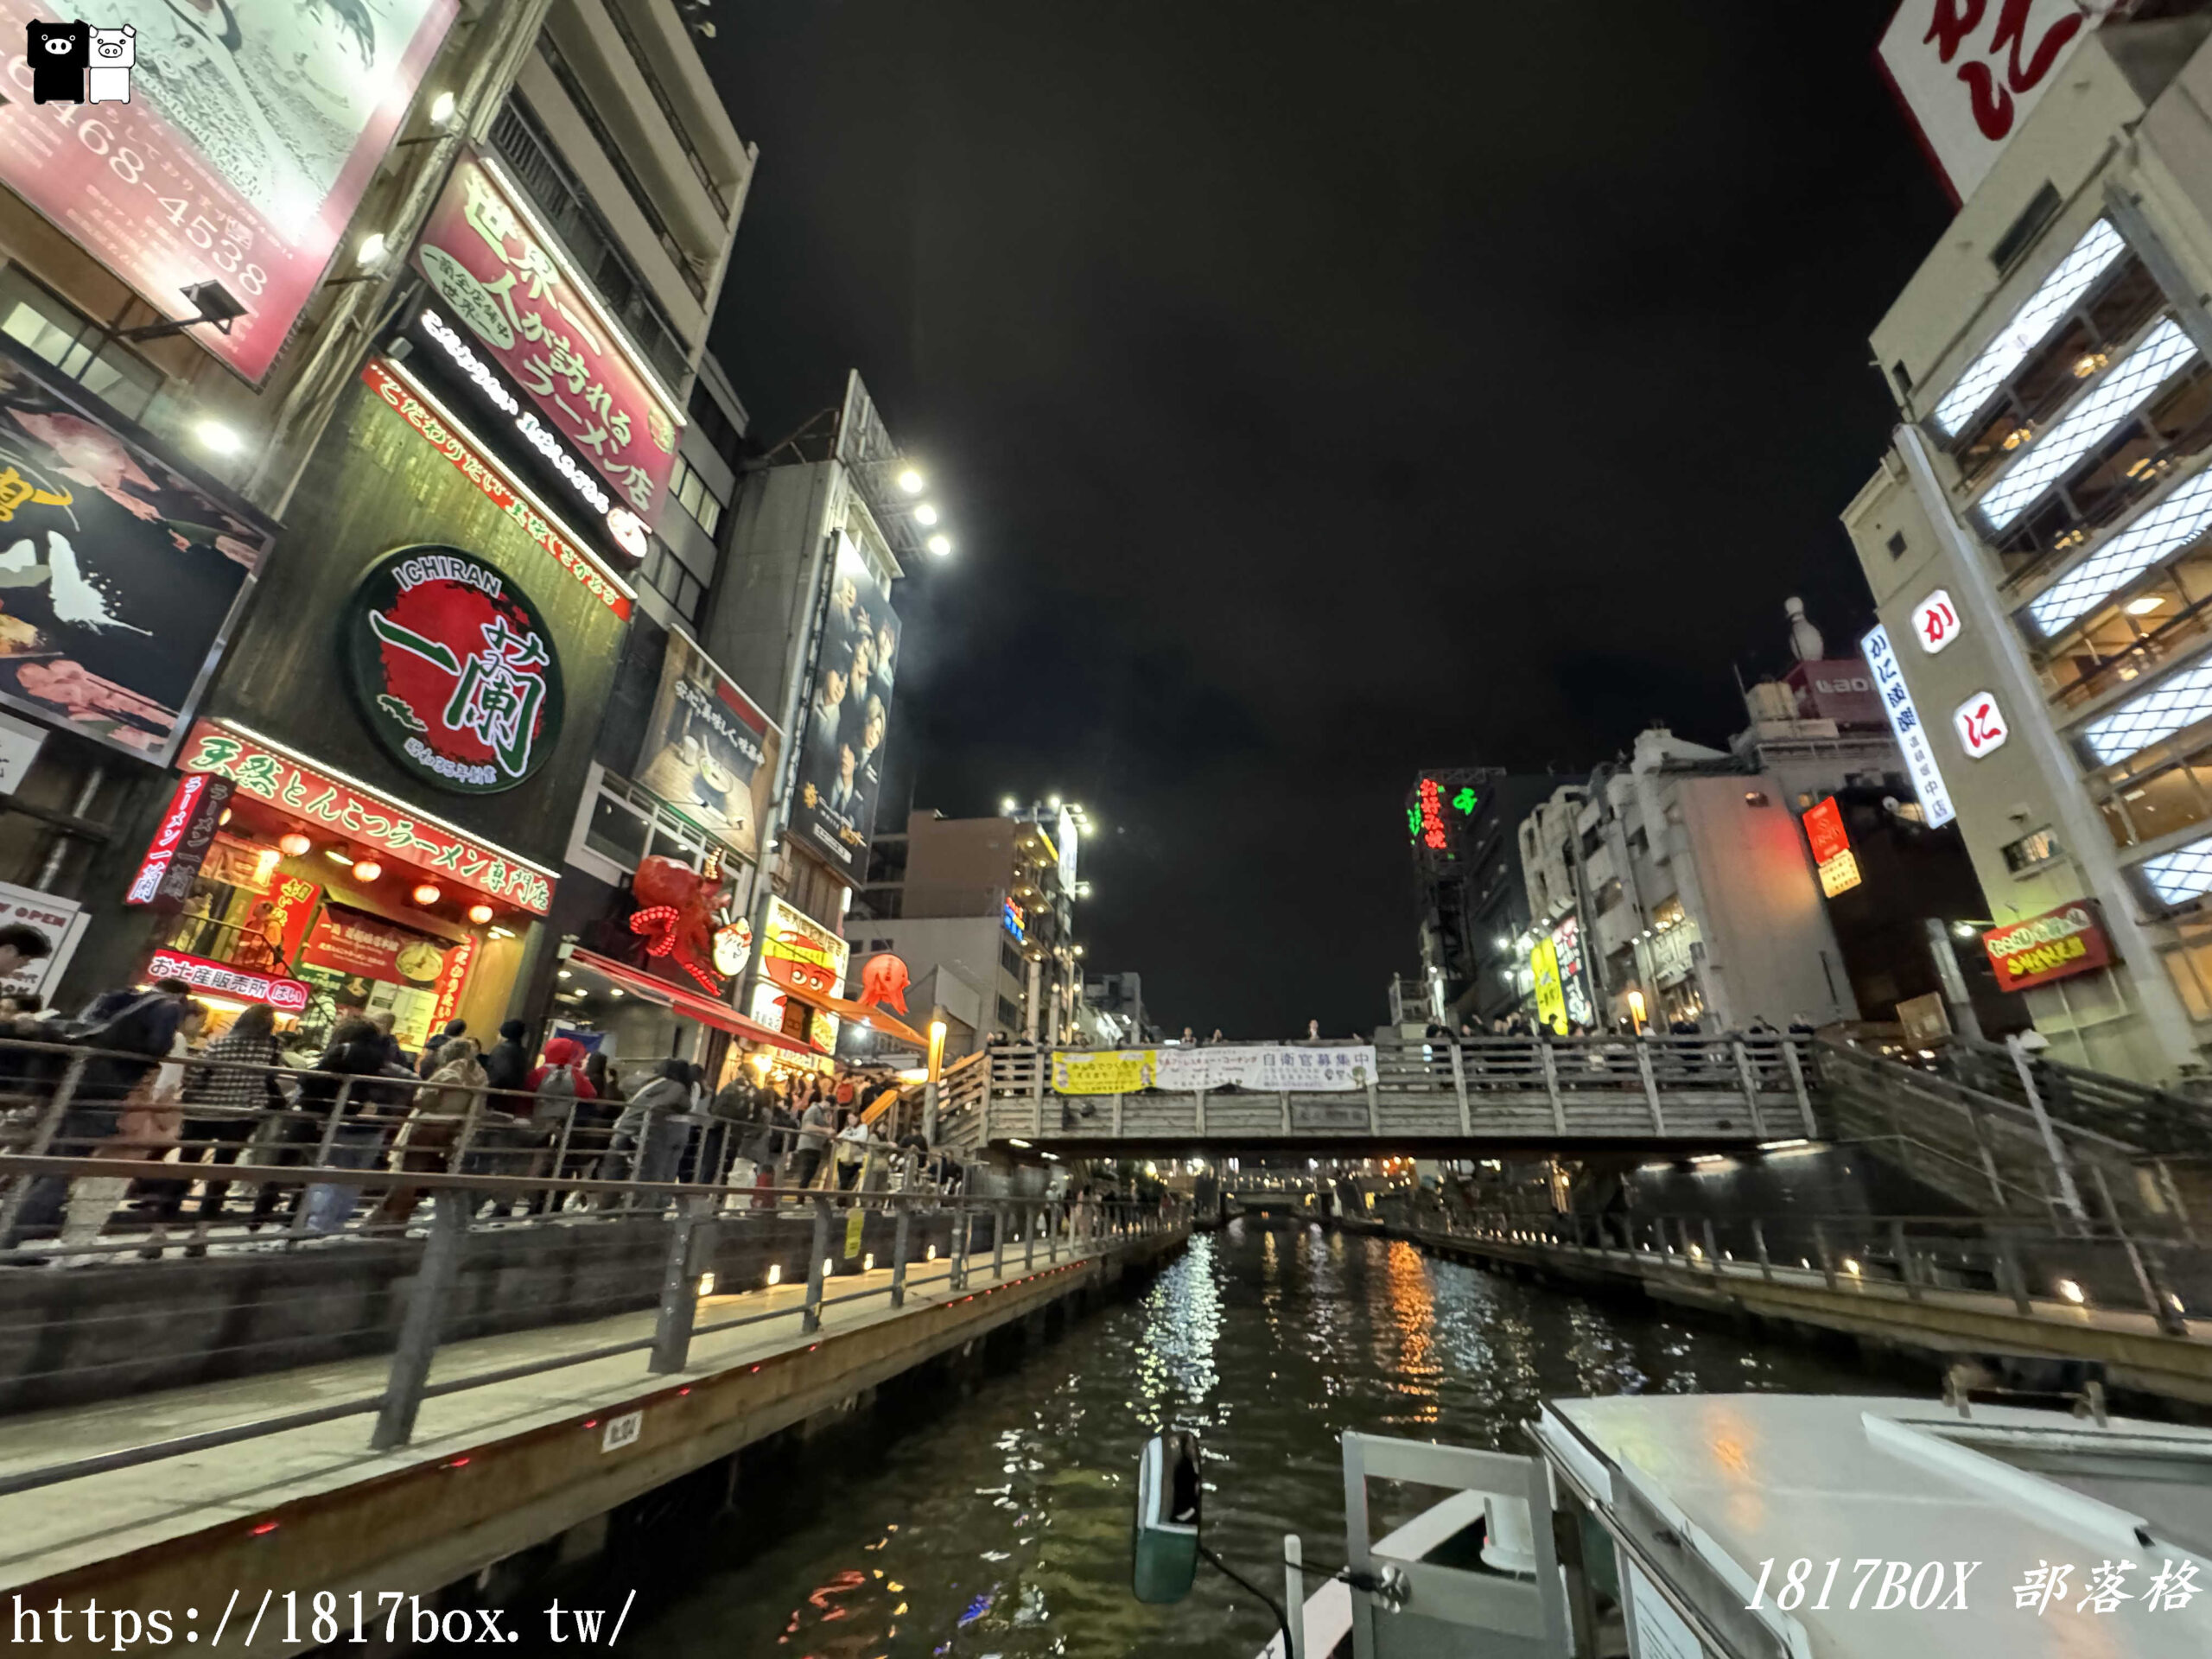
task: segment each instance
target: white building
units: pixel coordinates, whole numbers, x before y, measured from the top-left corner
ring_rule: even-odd
[[[1887,635],[1875,645],[1897,717],[1927,748],[1921,794],[1932,818],[1955,810],[1999,929],[2031,922],[2050,944],[2020,991],[2059,1058],[2147,1079],[2171,1080],[2198,1069],[2212,1026],[2212,17],[2201,14],[2152,22],[2109,22],[2072,41],[2007,142],[1975,149],[1980,183],[1872,336],[1901,418],[1879,469],[1843,514]],[[1925,92],[1913,104],[1923,131],[1959,130],[1947,92]],[[1962,50],[1995,51],[1978,33]]]

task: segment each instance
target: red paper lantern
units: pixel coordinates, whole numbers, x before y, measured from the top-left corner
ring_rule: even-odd
[[[438,904],[442,896],[442,890],[433,883],[425,882],[415,887],[410,896],[414,903],[419,906],[427,907]]]

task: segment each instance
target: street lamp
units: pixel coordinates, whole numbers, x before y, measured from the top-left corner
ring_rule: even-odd
[[[915,508],[913,516],[917,523],[926,528],[934,526],[938,523],[939,513],[933,505],[924,503]]]
[[[917,470],[908,467],[899,476],[897,481],[901,490],[909,494],[919,494],[925,486],[925,480]]]
[[[925,544],[931,554],[941,557],[949,555],[952,550],[952,543],[950,537],[941,533],[929,537]]]

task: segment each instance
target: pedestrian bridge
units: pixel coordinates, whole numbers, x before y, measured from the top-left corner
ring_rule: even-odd
[[[1478,1148],[1637,1147],[1694,1149],[1817,1135],[1809,1085],[1810,1039],[1778,1036],[1430,1039],[1378,1036],[1373,1068],[1351,1088],[1329,1090],[1154,1090],[1114,1094],[1063,1094],[1053,1088],[1052,1049],[1037,1045],[1002,1047],[947,1080],[943,1137],[958,1147],[1048,1148],[1057,1155],[1295,1151],[1349,1156],[1426,1148],[1447,1156]]]

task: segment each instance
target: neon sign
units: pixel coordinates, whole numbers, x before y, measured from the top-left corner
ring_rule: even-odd
[[[1022,909],[1010,896],[1002,901],[1002,923],[1007,931],[1019,943],[1027,943],[1026,920]]]
[[[1447,857],[1455,856],[1447,851],[1448,835],[1444,810],[1446,804],[1441,784],[1433,778],[1422,778],[1416,787],[1416,804],[1407,808],[1409,836],[1433,851],[1446,852]],[[1472,786],[1462,786],[1450,799],[1448,804],[1464,817],[1471,816],[1480,801]]]

